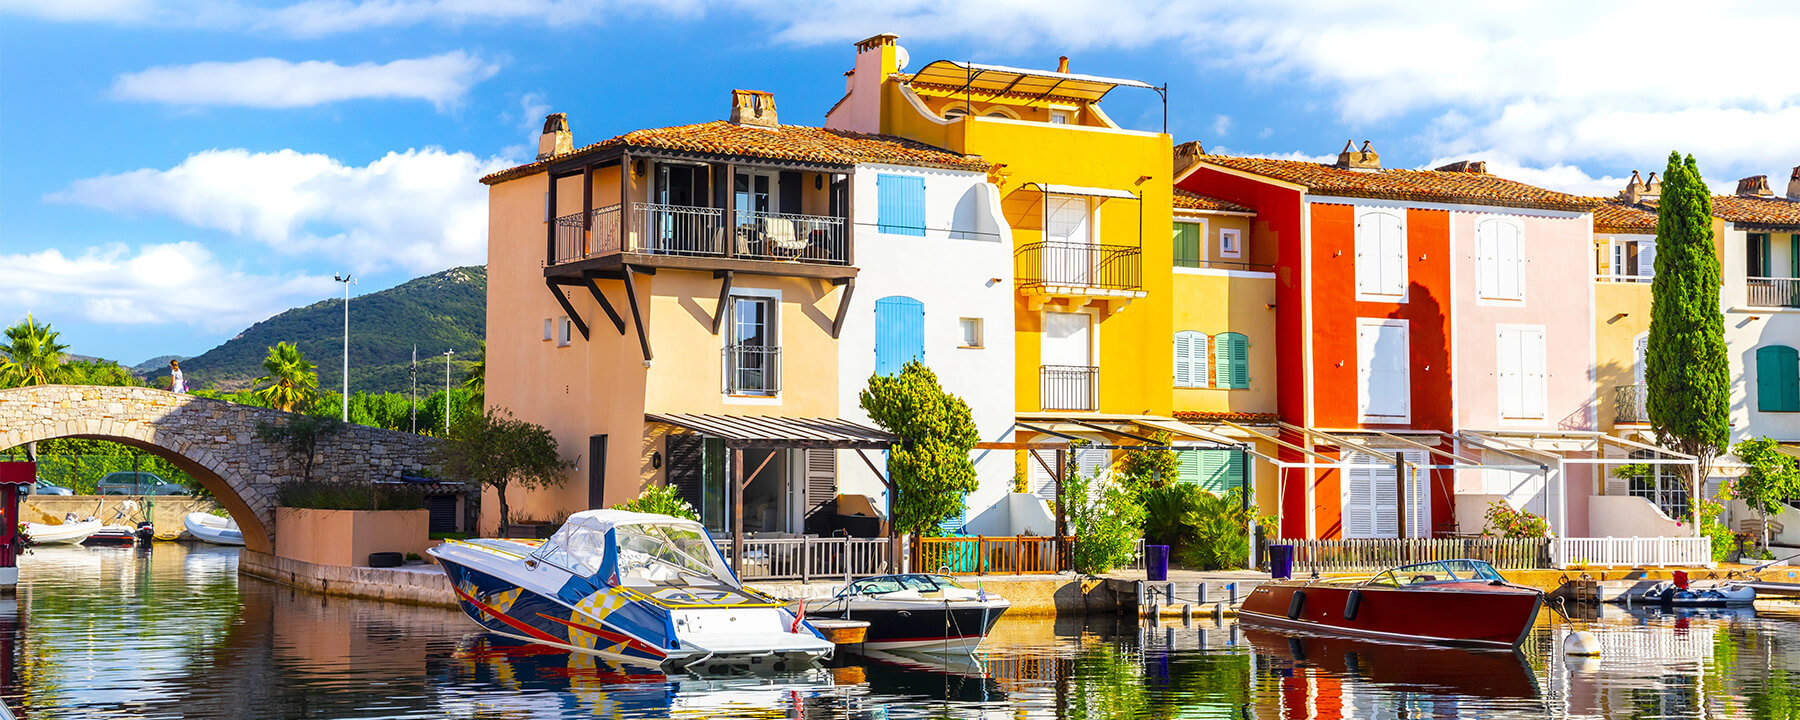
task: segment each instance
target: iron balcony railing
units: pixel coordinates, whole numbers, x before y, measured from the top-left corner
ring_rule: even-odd
[[[1648,423],[1648,419],[1646,386],[1642,385],[1615,386],[1615,423]]]
[[[724,365],[724,392],[729,395],[775,395],[781,391],[781,348],[756,345],[728,345],[723,349]]]
[[[1800,307],[1800,278],[1752,277],[1747,277],[1746,281],[1747,289],[1747,305],[1754,307]]]
[[[723,209],[652,203],[630,203],[628,212],[621,213],[619,204],[595,209],[586,214],[577,213],[556,218],[555,242],[550,263],[555,265],[622,252],[699,257],[739,257],[745,259],[843,265],[850,263],[849,238],[844,219],[835,217],[739,211],[735,223],[728,223]]]
[[[1140,247],[1064,241],[1047,241],[1023,245],[1015,255],[1015,273],[1021,287],[1055,286],[1123,290],[1142,290],[1142,256]]]
[[[1090,366],[1045,365],[1040,368],[1040,389],[1042,410],[1097,410],[1096,393],[1099,367]]]

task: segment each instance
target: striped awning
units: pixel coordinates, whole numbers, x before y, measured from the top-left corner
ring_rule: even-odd
[[[728,448],[818,448],[841,449],[886,449],[900,442],[898,437],[877,428],[840,418],[809,418],[774,416],[665,413],[646,413],[647,422],[662,423],[723,440]]]

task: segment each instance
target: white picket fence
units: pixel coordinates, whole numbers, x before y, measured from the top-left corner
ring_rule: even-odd
[[[744,540],[744,556],[740,572],[743,580],[796,580],[809,581],[815,578],[861,577],[898,571],[889,567],[888,542],[885,538],[801,537],[748,539]],[[729,538],[715,539],[716,545],[729,562],[732,550]]]
[[[1476,559],[1485,561],[1499,569],[1531,569],[1545,567],[1549,560],[1545,540],[1516,538],[1375,538],[1369,539],[1325,540],[1291,539],[1274,540],[1270,543],[1294,545],[1294,571],[1296,575],[1312,573],[1377,571],[1404,564],[1454,559]]]
[[[1715,567],[1716,563],[1712,560],[1711,539],[1704,537],[1670,537],[1616,538],[1559,538],[1552,541],[1551,557],[1556,567],[1564,569],[1579,566],[1690,566]]]

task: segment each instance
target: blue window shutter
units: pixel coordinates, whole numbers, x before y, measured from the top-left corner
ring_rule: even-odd
[[[907,362],[913,360],[923,360],[924,350],[923,316],[924,312],[923,304],[918,300],[904,296],[889,296],[875,301],[876,323],[876,374],[886,376],[898,373]]]
[[[1800,412],[1800,353],[1788,346],[1765,346],[1757,350],[1757,407],[1760,412]]]
[[[881,174],[877,176],[878,196],[878,211],[877,224],[879,233],[916,236],[925,236],[925,198],[923,178],[903,175]]]

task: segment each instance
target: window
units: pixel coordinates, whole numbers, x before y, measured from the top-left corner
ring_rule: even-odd
[[[1691,521],[1691,510],[1688,501],[1687,485],[1675,465],[1658,464],[1640,466],[1648,469],[1644,474],[1627,476],[1627,495],[1644,498],[1656,506],[1669,518],[1685,522]],[[1649,459],[1654,455],[1647,451],[1633,451],[1629,456],[1634,459]]]
[[[1800,355],[1793,347],[1776,345],[1761,347],[1756,352],[1757,409],[1762,412],[1800,412]]]
[[[558,347],[564,347],[569,346],[572,342],[572,323],[568,317],[564,316],[559,318],[557,322],[558,331],[557,336],[557,343]]]
[[[780,348],[776,337],[775,318],[776,302],[774,298],[737,296],[732,298],[731,334],[725,352],[726,394],[775,396],[780,390]]]
[[[1240,231],[1236,229],[1221,229],[1219,233],[1219,241],[1220,257],[1234,259],[1241,258],[1241,252]]]
[[[961,337],[961,348],[983,348],[983,321],[979,318],[959,318],[959,326]]]
[[[1217,449],[1187,449],[1178,451],[1178,482],[1198,485],[1201,489],[1216,495],[1222,495],[1230,490],[1243,487],[1245,482],[1245,454],[1239,450]]]
[[[553,324],[553,320],[547,317],[543,322],[543,341],[550,341],[554,338]]]
[[[1196,268],[1201,266],[1200,250],[1203,227],[1200,223],[1182,222],[1175,222],[1173,232],[1174,266],[1179,267]]]
[[[1248,341],[1245,335],[1233,332],[1218,334],[1213,343],[1215,381],[1213,386],[1224,389],[1248,389]]]
[[[1498,358],[1497,371],[1500,418],[1505,419],[1522,419],[1541,420],[1545,418],[1546,390],[1544,332],[1541,327],[1501,327],[1498,332]]]
[[[1476,222],[1477,286],[1478,296],[1485,299],[1522,300],[1524,295],[1524,261],[1522,228],[1514,219],[1488,218]]]
[[[1407,422],[1410,418],[1410,351],[1408,325],[1405,320],[1379,319],[1358,319],[1358,338],[1359,408],[1362,419],[1367,422]]]
[[[1174,334],[1174,357],[1175,387],[1190,388],[1202,388],[1209,387],[1209,339],[1207,335],[1194,331],[1181,331]]]
[[[1610,275],[1618,281],[1635,282],[1647,282],[1654,277],[1656,250],[1654,241],[1648,240],[1610,240],[1611,252]]]
[[[1070,110],[1051,110],[1049,123],[1054,124],[1072,124],[1074,113]]]
[[[1773,276],[1773,265],[1771,257],[1771,244],[1767,233],[1748,233],[1747,237],[1747,254],[1746,259],[1747,276],[1754,278],[1764,278]]]
[[[1355,262],[1356,290],[1359,299],[1394,300],[1404,301],[1407,285],[1405,225],[1399,210],[1366,210],[1360,210],[1355,227]]]
[[[876,374],[887,376],[898,373],[908,361],[918,360],[922,362],[924,353],[923,304],[918,300],[904,296],[888,296],[876,301],[875,339]]]
[[[1074,243],[1088,243],[1090,239],[1090,210],[1088,199],[1084,197],[1049,195],[1046,199],[1047,240]]]
[[[965,105],[954,105],[944,109],[942,113],[943,117],[947,119],[952,119],[968,115],[970,114],[969,108]]]
[[[877,176],[878,204],[877,226],[880,233],[923,237],[925,233],[925,183],[923,177],[889,174],[881,174]]]
[[[1384,457],[1358,452],[1349,453],[1346,459],[1350,466],[1346,469],[1341,487],[1342,535],[1346,538],[1396,538],[1399,530],[1399,490],[1395,466],[1384,456],[1399,455],[1408,465],[1406,496],[1408,537],[1428,537],[1430,533],[1428,485],[1425,471],[1418,469],[1426,460],[1423,451],[1382,449]]]

